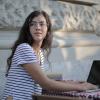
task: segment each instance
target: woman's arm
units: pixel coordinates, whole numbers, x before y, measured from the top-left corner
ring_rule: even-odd
[[[90,89],[96,88],[97,87],[93,85],[88,83],[80,83],[82,84],[78,83],[77,84],[75,83],[76,84],[68,82],[64,82],[56,81],[47,77],[43,72],[40,67],[37,63],[32,63],[30,64],[24,64],[22,65],[27,72],[27,74],[28,72],[30,76],[31,74],[32,79],[36,81],[41,87],[46,89],[53,90],[68,91],[77,90],[75,91],[80,91]]]

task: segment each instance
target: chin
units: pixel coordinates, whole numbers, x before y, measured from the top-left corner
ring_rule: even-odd
[[[43,38],[36,38],[38,39],[34,39],[37,41],[43,41]]]

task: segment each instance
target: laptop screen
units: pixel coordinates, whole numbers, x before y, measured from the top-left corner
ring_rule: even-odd
[[[96,60],[94,61],[93,61],[89,74],[88,79],[87,77],[87,82],[97,85],[100,87],[100,60]]]

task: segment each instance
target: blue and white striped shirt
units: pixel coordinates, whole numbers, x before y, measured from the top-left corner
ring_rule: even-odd
[[[7,79],[6,85],[4,93],[4,99],[5,100],[6,97],[9,96],[13,96],[13,100],[32,100],[32,94],[35,93],[40,94],[42,89],[41,88],[39,85],[39,84],[36,83],[34,79],[33,81],[32,78],[25,70],[21,65],[27,63],[32,63],[36,62],[38,63],[40,62],[36,55],[35,51],[33,49],[30,45],[26,43],[23,43],[19,45],[16,50],[13,57],[11,67],[9,71],[9,73]],[[43,53],[42,51],[40,52],[41,58],[41,68],[44,69],[43,66]]]

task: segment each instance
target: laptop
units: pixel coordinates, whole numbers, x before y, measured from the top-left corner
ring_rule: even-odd
[[[94,60],[91,67],[88,78],[87,77],[87,82],[97,85],[100,89],[100,60]]]

